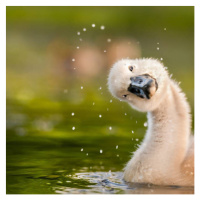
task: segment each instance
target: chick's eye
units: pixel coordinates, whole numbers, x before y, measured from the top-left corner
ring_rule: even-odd
[[[133,66],[130,66],[128,67],[130,71],[133,71]]]

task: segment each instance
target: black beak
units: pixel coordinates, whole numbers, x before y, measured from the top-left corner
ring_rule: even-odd
[[[146,74],[142,75],[133,77],[130,78],[131,82],[131,83],[128,88],[128,91],[138,96],[139,97],[149,99],[152,97],[158,88],[158,85],[156,79],[152,77],[148,74]]]

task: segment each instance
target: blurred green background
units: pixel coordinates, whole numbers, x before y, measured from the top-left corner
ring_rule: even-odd
[[[143,138],[145,131],[146,114],[134,111],[128,105],[113,98],[107,90],[107,78],[110,68],[114,62],[121,58],[151,57],[160,59],[168,69],[186,94],[191,108],[192,117],[194,112],[194,7],[86,7],[10,7],[6,8],[7,62],[7,193],[18,194],[29,193],[57,193],[64,188],[88,188],[88,182],[83,180],[68,180],[70,174],[79,172],[108,171],[122,171],[124,164],[129,160],[131,152],[135,150]]]

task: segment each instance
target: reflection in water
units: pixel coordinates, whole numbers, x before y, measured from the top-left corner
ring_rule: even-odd
[[[70,183],[77,180],[87,181],[88,183],[87,187],[83,188],[78,188],[81,186],[74,187],[74,188],[62,186],[56,187],[54,189],[56,193],[65,194],[65,193],[76,194],[89,194],[93,193],[114,194],[167,194],[194,194],[194,188],[192,187],[167,186],[158,186],[147,184],[138,184],[134,183],[126,184],[122,179],[122,172],[113,172],[109,171],[108,173],[104,172],[96,172],[88,173],[90,172],[82,173],[77,173],[72,176],[73,175],[70,175],[66,176],[72,180],[65,181]]]
[[[46,134],[46,129],[43,131],[43,123],[38,123],[38,127],[42,129],[41,135],[34,136],[30,136],[28,131],[25,135],[19,135],[14,132],[7,136],[7,175],[6,179],[7,187],[7,194],[93,194],[177,194],[194,194],[194,188],[190,187],[165,187],[149,185],[127,184],[122,179],[122,171],[123,165],[129,160],[129,154],[126,153],[135,150],[137,144],[135,139],[131,141],[134,137],[130,131],[130,137],[118,137],[113,134],[105,136],[91,136],[83,137],[76,135],[76,137],[66,138],[62,135],[56,135],[57,138],[53,137],[42,137],[42,134]],[[43,118],[40,122],[46,122],[48,118]],[[27,126],[21,126],[23,128],[27,130]],[[58,121],[63,119],[65,118],[58,118]],[[74,111],[76,116],[78,112]],[[29,124],[32,128],[32,123]],[[107,131],[110,131],[107,126]],[[54,133],[58,134],[59,132]]]

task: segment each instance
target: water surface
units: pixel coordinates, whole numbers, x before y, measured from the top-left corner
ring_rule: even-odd
[[[37,124],[37,131],[31,130],[32,124],[36,127],[36,122],[25,119],[25,110],[21,115],[14,113],[18,116],[15,121],[12,118],[12,123],[8,124],[7,139],[7,194],[97,194],[186,194],[192,194],[195,189],[184,187],[164,187],[148,185],[133,184],[129,185],[123,181],[122,176],[123,167],[130,158],[132,151],[135,151],[142,138],[137,135],[137,133],[133,133],[125,129],[126,134],[117,134],[120,130],[113,127],[112,131],[117,133],[110,133],[109,127],[102,128],[102,124],[95,127],[97,128],[88,127],[88,132],[84,132],[79,133],[76,129],[73,131],[65,131],[66,127],[62,119],[55,128],[49,127],[51,123],[50,117],[45,123],[41,115],[32,113],[30,116],[36,115]],[[100,134],[92,134],[95,129]],[[12,117],[8,115],[7,123]],[[65,127],[63,131],[60,130],[63,125]],[[69,119],[68,123],[72,123]],[[38,120],[41,120],[39,124]],[[106,130],[104,134],[104,129]]]

